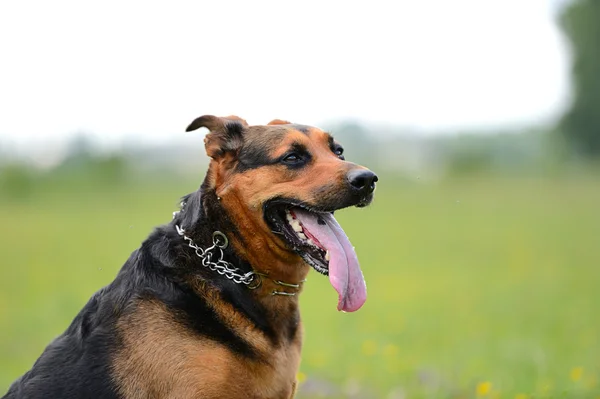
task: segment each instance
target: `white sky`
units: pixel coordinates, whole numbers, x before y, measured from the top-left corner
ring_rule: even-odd
[[[257,125],[278,118],[314,125],[343,117],[433,130],[540,122],[557,115],[563,109],[568,93],[568,62],[562,37],[553,20],[558,0],[508,0],[286,1],[98,1],[0,1],[0,141],[27,142],[58,140],[81,130],[91,131],[110,141],[137,134],[148,141],[160,141],[181,133],[190,121],[201,114],[238,115]]]

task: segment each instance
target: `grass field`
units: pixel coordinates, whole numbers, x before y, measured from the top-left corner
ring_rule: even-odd
[[[301,302],[306,335],[300,377],[302,397],[325,397],[388,398],[600,398],[600,178],[580,177],[554,179],[462,178],[435,184],[402,182],[389,176],[381,179],[374,204],[369,208],[340,211],[337,217],[356,247],[367,282],[368,301],[358,313],[343,314],[336,311],[336,295],[326,278],[311,272]],[[179,196],[195,189],[197,184],[184,182],[99,188],[88,184],[59,190],[39,189],[29,200],[0,202],[0,395],[16,377],[27,371],[49,341],[62,332],[93,292],[111,281],[124,261],[156,225],[169,221]]]

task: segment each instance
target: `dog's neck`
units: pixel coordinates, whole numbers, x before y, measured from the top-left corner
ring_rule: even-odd
[[[309,271],[308,265],[297,255],[274,247],[273,240],[257,243],[256,237],[252,232],[239,229],[231,218],[213,189],[207,188],[204,182],[200,190],[187,196],[183,199],[181,211],[174,217],[174,223],[182,228],[187,236],[191,238],[195,244],[202,248],[207,248],[213,245],[213,234],[218,231],[224,233],[230,244],[224,251],[224,259],[243,273],[255,272],[259,285],[251,284],[245,289],[251,289],[253,295],[270,302],[281,299],[295,302]],[[203,267],[200,258],[197,265],[202,273],[207,272]],[[221,279],[226,278],[214,271],[208,271]]]

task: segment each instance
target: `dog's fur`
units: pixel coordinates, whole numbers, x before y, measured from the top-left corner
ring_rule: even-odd
[[[310,266],[266,223],[264,212],[268,201],[284,198],[324,212],[355,205],[364,206],[372,200],[372,190],[358,194],[348,182],[348,172],[367,169],[343,160],[341,148],[330,135],[316,128],[276,120],[265,126],[249,126],[242,118],[203,116],[193,121],[188,130],[204,127],[210,129],[205,139],[206,152],[211,159],[207,175],[199,190],[185,197],[180,211],[170,223],[159,227],[133,252],[112,283],[94,294],[65,332],[50,344],[30,370],[13,384],[4,398],[289,398],[295,394],[302,340],[302,333],[297,296],[272,295],[273,290],[299,293],[300,289],[281,286],[276,281],[299,283],[305,279]],[[202,265],[201,260],[176,229],[177,224],[201,248],[212,246],[214,231],[224,232],[230,243],[224,251],[224,258],[244,273],[254,271],[262,273],[261,285],[256,290],[234,282]],[[293,162],[295,158],[283,158],[291,151],[299,152],[304,163]]]

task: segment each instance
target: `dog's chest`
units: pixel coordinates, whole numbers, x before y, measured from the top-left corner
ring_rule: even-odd
[[[249,357],[237,354],[225,345],[209,339],[204,339],[181,328],[170,320],[171,316],[160,307],[145,303],[144,308],[152,307],[151,311],[140,309],[134,316],[123,321],[128,327],[122,334],[124,346],[113,358],[113,376],[118,390],[124,398],[229,398],[292,398],[295,390],[297,372],[299,367],[302,335],[300,327],[294,336],[275,344],[259,334],[248,334],[245,338],[255,337],[251,343],[256,351],[257,357]]]
[[[254,381],[256,397],[265,398],[292,398],[296,388],[296,378],[300,363],[300,353],[301,349],[299,344],[293,343],[292,345],[283,347],[274,351],[269,360],[269,366],[263,369],[264,378],[254,378]]]

